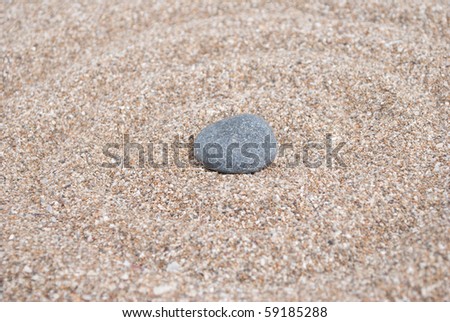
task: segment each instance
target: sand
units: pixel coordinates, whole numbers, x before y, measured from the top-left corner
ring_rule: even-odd
[[[450,38],[448,1],[354,1],[269,2],[175,1],[70,2],[50,1],[2,1],[1,6],[1,123],[0,127],[1,301],[435,301],[450,301],[449,258],[450,239],[449,182]],[[194,163],[184,168],[176,165],[170,152],[167,166],[150,166],[147,143],[187,142],[209,123],[240,113],[255,113],[270,122],[280,143],[293,145],[268,168],[252,175],[223,175],[207,170]],[[132,148],[128,167],[104,167],[113,160],[102,151],[110,143],[110,152],[121,153],[125,133],[131,142],[142,144],[146,163],[140,168],[137,147]],[[332,166],[327,166],[325,146],[327,134],[331,135],[333,148],[343,142],[340,153],[344,166],[332,158]],[[312,161],[323,161],[315,168],[302,163],[303,147],[310,142],[323,148],[310,151]],[[179,155],[186,161],[190,150],[183,148]]]

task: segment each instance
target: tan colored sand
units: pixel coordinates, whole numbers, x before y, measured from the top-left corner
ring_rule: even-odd
[[[91,3],[3,1],[1,5],[1,146],[0,150],[1,274],[1,300],[141,300],[422,300],[449,301],[449,104],[450,32],[449,1],[405,1],[392,5],[377,1],[277,2],[204,2],[144,1]],[[99,164],[111,161],[101,153],[106,143],[121,143],[123,134],[128,132],[133,143],[172,142],[178,135],[184,143],[208,123],[242,112],[258,113],[271,123],[280,143],[293,143],[297,154],[306,142],[324,142],[326,133],[332,134],[334,144],[346,142],[341,154],[348,167],[288,168],[295,154],[290,150],[268,169],[253,175],[220,175],[197,167],[177,168],[172,161],[168,167],[139,169],[136,152],[131,157],[132,169],[105,169]]]

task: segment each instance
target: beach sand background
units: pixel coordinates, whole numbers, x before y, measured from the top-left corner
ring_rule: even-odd
[[[449,1],[241,1],[125,1],[84,2],[52,1],[3,1],[1,5],[1,122],[0,126],[1,300],[6,301],[200,301],[337,301],[449,301],[449,154],[450,62]],[[241,113],[259,114],[271,124],[280,143],[293,145],[268,168],[252,175],[223,175],[205,170],[194,163],[183,168],[176,165],[171,152],[168,165],[156,168],[147,162],[140,168],[137,148],[131,151],[130,168],[101,166],[112,161],[102,153],[106,144],[114,144],[110,151],[120,155],[125,134],[145,148],[147,143],[187,142],[205,126],[219,119]],[[334,146],[346,142],[339,153],[347,167],[325,163],[325,150],[315,150],[310,157],[323,163],[315,169],[301,163],[303,147],[308,141],[324,144],[329,133]],[[183,148],[180,159],[186,160],[190,150]]]

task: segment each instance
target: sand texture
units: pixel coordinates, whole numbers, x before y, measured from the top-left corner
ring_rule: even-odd
[[[0,201],[1,235],[0,264],[1,301],[213,301],[269,301],[449,301],[450,217],[449,213],[450,5],[448,1],[273,1],[152,1],[81,1],[1,1]],[[293,144],[267,168],[254,174],[224,175],[201,168],[194,162],[184,168],[177,164],[170,144],[168,165],[151,165],[147,143],[154,143],[154,150],[178,140],[185,147],[206,125],[241,112],[261,115],[273,128],[279,144]],[[128,167],[114,166],[114,158],[103,153],[105,146],[118,155],[125,139],[142,147],[132,146]],[[333,158],[331,168],[325,159],[327,137],[334,148],[343,143],[339,153],[344,165]],[[303,147],[310,142],[323,148],[310,150],[311,160],[321,162],[314,168],[303,164]],[[187,147],[180,151],[182,161],[192,154]],[[160,163],[160,154],[155,152],[154,163]],[[137,149],[145,150],[141,161]]]

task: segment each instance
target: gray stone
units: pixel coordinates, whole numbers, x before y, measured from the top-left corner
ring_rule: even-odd
[[[243,114],[221,120],[206,127],[199,133],[194,142],[194,157],[208,169],[217,171],[223,173],[252,173],[260,170],[264,168],[274,161],[277,151],[277,143],[273,131],[268,123],[262,118],[258,116],[249,114]]]

